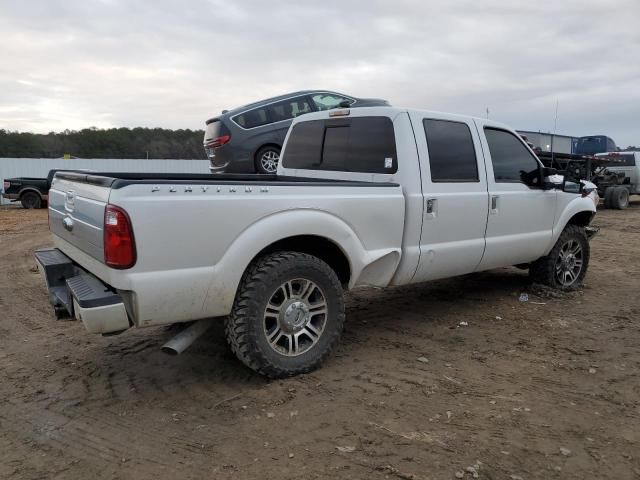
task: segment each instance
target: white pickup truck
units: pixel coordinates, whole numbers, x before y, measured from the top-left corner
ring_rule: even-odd
[[[578,285],[585,275],[589,260],[590,225],[598,199],[594,186],[560,180],[544,167],[515,131],[490,120],[388,106],[315,112],[296,118],[289,130],[277,176],[57,172],[49,194],[49,222],[56,248],[35,252],[57,314],[79,318],[90,333],[115,334],[130,328],[200,320],[187,329],[175,350],[183,350],[214,317],[226,317],[226,335],[233,351],[249,367],[272,378],[311,371],[327,357],[339,339],[345,317],[343,293],[358,285],[403,285],[513,265],[529,268],[533,280],[564,289]]]

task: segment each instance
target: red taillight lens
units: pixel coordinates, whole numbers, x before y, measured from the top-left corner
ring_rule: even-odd
[[[231,137],[230,135],[224,135],[219,137],[209,140],[204,144],[205,148],[216,148],[221,146],[229,142]]]
[[[126,212],[122,209],[113,205],[107,205],[104,218],[104,252],[105,262],[108,266],[119,269],[125,269],[130,268],[136,263],[136,252],[133,232],[130,220]]]

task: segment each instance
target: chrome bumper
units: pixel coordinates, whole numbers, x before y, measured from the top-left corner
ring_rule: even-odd
[[[81,320],[88,332],[106,334],[120,332],[129,328],[130,324],[124,303],[120,295],[93,275],[75,264],[58,249],[37,250],[34,255],[40,273],[47,287],[50,302],[58,319],[69,317]]]

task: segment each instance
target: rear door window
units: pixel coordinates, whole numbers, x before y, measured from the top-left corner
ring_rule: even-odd
[[[424,119],[423,124],[427,141],[432,182],[479,182],[477,160],[471,132],[467,124],[448,120]]]
[[[484,128],[485,134],[488,145],[493,167],[495,183],[516,183],[520,182],[530,186],[534,186],[539,185],[540,181],[539,176],[539,165],[538,161],[515,135],[505,130],[490,128]]]
[[[283,166],[287,168],[370,173],[395,173],[397,169],[397,159],[393,124],[388,117],[358,117],[346,119],[315,120],[296,124],[290,134],[283,158]]]

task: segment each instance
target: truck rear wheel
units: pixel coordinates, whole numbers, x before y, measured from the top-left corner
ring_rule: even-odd
[[[610,208],[622,210],[627,208],[629,204],[629,192],[626,187],[621,186],[617,186],[612,189],[610,204]]]
[[[567,225],[549,254],[537,260],[531,264],[529,272],[531,278],[534,282],[544,284],[557,289],[568,290],[575,288],[581,284],[586,274],[590,256],[590,245],[584,228],[577,225]]]
[[[260,374],[273,378],[281,378],[311,371],[319,366],[330,354],[338,342],[343,329],[345,316],[342,286],[336,274],[325,262],[314,256],[297,252],[279,252],[257,259],[246,271],[241,281],[231,314],[226,321],[226,336],[232,350],[243,363]]]
[[[26,209],[37,209],[41,208],[42,202],[40,195],[32,191],[28,191],[23,194],[20,198],[22,206]]]
[[[608,209],[612,208],[612,196],[614,192],[615,187],[609,187],[605,189],[604,194],[604,209]]]

